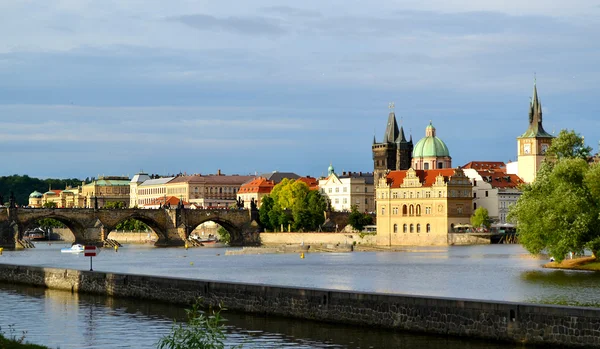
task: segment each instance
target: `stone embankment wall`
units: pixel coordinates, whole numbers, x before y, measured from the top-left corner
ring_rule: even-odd
[[[490,244],[490,237],[472,235],[468,233],[448,233],[448,245],[473,245]]]
[[[304,243],[304,245],[327,244],[353,244],[354,242],[366,245],[374,245],[375,241],[376,235],[365,235],[361,238],[359,233],[325,233],[321,232],[309,233],[279,232],[281,233],[260,233],[260,238],[261,244],[267,245],[276,244],[300,244]]]
[[[122,232],[114,231],[110,232],[107,238],[114,240],[122,244],[154,244],[158,240],[158,236],[153,232],[133,232],[135,231],[127,232]]]
[[[277,315],[305,319],[437,334],[471,337],[511,342],[591,348],[600,348],[600,309],[592,308],[566,307],[458,299],[395,295],[319,289],[298,288],[198,280],[96,272],[0,264],[0,282],[19,283],[57,289],[122,297],[132,297],[158,301],[185,304],[193,303],[199,297],[203,297],[206,303],[215,305],[221,302],[230,310]]]

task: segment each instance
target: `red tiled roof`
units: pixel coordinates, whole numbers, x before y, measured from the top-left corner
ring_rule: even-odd
[[[167,205],[175,206],[180,202],[179,198],[178,198],[174,196],[170,196],[166,197],[162,197],[154,199],[154,200],[144,206],[165,205],[169,204]],[[189,203],[185,201],[182,201],[184,205],[188,205]]]
[[[484,181],[491,184],[493,188],[513,188],[518,186],[524,183],[524,182],[521,178],[514,174],[507,174],[502,170],[483,170],[481,171],[477,171]]]
[[[258,177],[242,185],[238,191],[239,194],[248,193],[263,193],[267,194],[270,193],[274,186],[274,182],[266,179],[262,177]]]
[[[51,191],[58,195],[64,190],[49,190]]]
[[[316,178],[310,177],[306,176],[308,177],[301,177],[297,179],[296,180],[296,181],[300,181],[306,183],[310,190],[319,190],[318,181]]]
[[[201,184],[203,183],[207,184],[220,185],[241,185],[250,180],[254,178],[254,176],[238,175],[193,175],[191,176],[178,176],[171,180],[168,184],[183,183],[197,183]]]
[[[415,170],[417,176],[424,187],[430,187],[435,183],[437,175],[442,175],[446,182],[450,176],[454,175],[455,169],[436,169],[432,170]],[[392,188],[399,188],[403,183],[405,177],[408,170],[400,170],[396,171],[391,171],[386,177]]]
[[[471,161],[463,166],[462,168],[467,169],[483,170],[494,169],[505,169],[507,165],[503,162],[491,161]]]

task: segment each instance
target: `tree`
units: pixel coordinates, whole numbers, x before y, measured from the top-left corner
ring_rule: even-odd
[[[261,223],[264,228],[276,230],[283,225],[285,229],[290,225],[295,231],[306,230],[316,230],[318,226],[324,222],[324,212],[327,204],[325,199],[317,190],[310,190],[304,182],[285,179],[275,186],[269,195],[263,198],[259,212]]]
[[[551,145],[546,153],[547,158],[559,160],[565,158],[579,158],[587,160],[591,154],[592,148],[584,145],[584,138],[582,137],[573,130],[569,131],[563,129],[555,139],[554,138]]]
[[[362,231],[366,225],[372,224],[373,219],[371,215],[364,213],[359,212],[357,205],[351,205],[351,212],[349,216],[349,223],[354,229],[358,231]]]
[[[110,209],[122,209],[126,207],[125,203],[120,201],[109,201],[104,204],[103,208]]]
[[[483,207],[478,207],[475,211],[471,217],[470,219],[472,227],[484,227],[489,230],[491,223],[491,221],[489,217],[489,213],[487,209]]]
[[[595,256],[600,249],[600,181],[600,165],[589,165],[587,161],[587,147],[583,145],[583,138],[573,139],[574,132],[561,131],[549,149],[553,155],[552,160],[544,162],[534,182],[523,187],[523,193],[515,205],[511,207],[508,219],[518,224],[519,242],[530,252],[536,254],[546,250],[560,262],[568,252],[581,252],[588,247]],[[569,143],[572,149],[564,145]]]
[[[57,208],[57,206],[56,202],[46,202],[41,206],[44,208]]]
[[[219,235],[220,239],[220,241],[224,243],[229,244],[231,237],[229,231],[227,231],[224,227],[220,226],[219,227],[217,230],[217,234]]]

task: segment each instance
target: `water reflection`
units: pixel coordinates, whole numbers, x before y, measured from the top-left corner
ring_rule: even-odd
[[[596,272],[584,271],[547,270],[524,271],[521,275],[522,280],[527,283],[537,287],[542,291],[535,294],[530,295],[529,302],[537,303],[563,305],[577,306],[600,307],[600,273]],[[560,292],[555,291],[560,289]]]
[[[0,295],[3,299],[3,306],[0,312],[0,325],[14,324],[17,330],[27,330],[27,340],[52,347],[69,348],[152,348],[158,339],[169,331],[173,320],[183,321],[186,315],[183,307],[166,304],[82,294],[78,295],[67,292],[0,284]],[[428,336],[397,332],[303,321],[277,317],[242,314],[227,311],[227,344],[243,344],[245,348],[410,348],[437,349],[497,349],[520,348],[521,346],[434,336]]]

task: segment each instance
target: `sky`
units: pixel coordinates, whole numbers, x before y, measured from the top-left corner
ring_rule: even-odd
[[[259,0],[248,1],[156,0],[25,0],[0,2],[0,134],[0,175],[25,174],[36,177],[79,178],[115,175],[133,176],[136,172],[160,173],[245,174],[285,171],[318,177],[326,173],[331,162],[337,171],[373,171],[371,148],[373,137],[382,142],[391,101],[399,122],[415,142],[424,136],[430,119],[449,149],[454,167],[473,161],[516,161],[517,137],[527,129],[529,104],[535,75],[544,113],[544,128],[550,133],[573,128],[597,153],[600,135],[600,0],[489,0],[395,0],[363,1],[353,0],[305,1]]]

